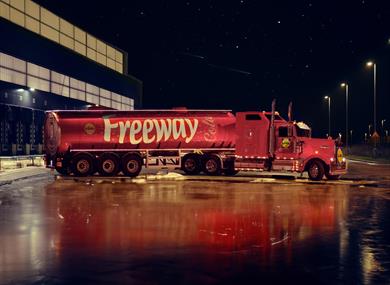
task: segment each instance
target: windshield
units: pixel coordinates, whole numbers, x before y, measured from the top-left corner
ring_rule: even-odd
[[[311,130],[306,124],[302,123],[297,123],[296,126],[296,133],[298,137],[311,137]]]

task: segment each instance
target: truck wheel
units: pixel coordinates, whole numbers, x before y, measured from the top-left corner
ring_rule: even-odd
[[[143,162],[141,157],[139,155],[135,154],[128,154],[123,157],[122,162],[122,170],[124,174],[125,175],[131,177],[137,177],[140,172],[141,171]]]
[[[191,175],[195,175],[199,174],[201,170],[200,159],[199,155],[193,154],[186,154],[182,159],[182,169],[186,174]]]
[[[310,180],[317,181],[321,180],[323,177],[325,172],[324,168],[323,163],[317,160],[315,160],[311,162],[310,163],[308,166],[308,173]]]
[[[211,156],[206,156],[203,161],[203,171],[208,175],[216,176],[221,174],[221,163],[220,159],[217,156],[213,155],[209,155]]]
[[[105,176],[113,176],[117,175],[120,169],[120,160],[119,158],[116,154],[112,153],[103,153],[99,159],[98,164],[98,170],[100,175]]]
[[[93,160],[91,156],[87,154],[77,154],[72,160],[72,172],[77,176],[87,176],[93,174],[94,170],[93,169]]]

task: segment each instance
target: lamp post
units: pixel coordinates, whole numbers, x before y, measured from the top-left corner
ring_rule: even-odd
[[[349,87],[348,83],[341,83],[341,87],[345,88],[346,104],[346,126],[345,130],[346,138],[346,151],[348,151],[348,103],[349,91]]]
[[[324,99],[327,100],[328,100],[328,134],[331,138],[331,97],[329,96],[325,96]]]
[[[369,61],[366,63],[367,67],[373,67],[373,87],[374,105],[374,133],[378,132],[377,131],[376,124],[376,103],[377,83],[377,67],[376,63],[372,61]]]

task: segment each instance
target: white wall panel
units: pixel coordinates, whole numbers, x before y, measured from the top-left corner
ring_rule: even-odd
[[[69,97],[69,91],[70,93],[69,87],[59,84],[52,82],[51,85],[51,92],[55,94],[67,97]]]
[[[92,36],[89,34],[87,34],[87,45],[89,48],[93,48],[91,49],[97,50],[97,42],[96,38]]]
[[[99,105],[107,107],[111,107],[111,100],[100,97],[100,103]]]
[[[25,19],[25,27],[29,30],[39,34],[40,32],[40,26],[39,21],[29,16],[26,16]]]
[[[60,29],[61,33],[62,33],[68,36],[73,38],[74,36],[74,26],[68,22],[62,19],[60,19]]]
[[[86,99],[86,93],[83,91],[78,90],[71,88],[70,89],[70,98],[79,99],[77,100],[85,101]]]
[[[96,85],[86,84],[86,90],[87,92],[92,94],[100,96],[99,95],[99,87],[95,86]]]
[[[45,8],[41,7],[41,22],[42,22],[58,31],[59,29],[59,17]]]
[[[69,86],[70,82],[70,80],[69,76],[64,75],[56,72],[55,71],[51,71],[51,79],[52,81],[60,84],[63,85]]]
[[[22,73],[4,68],[1,67],[0,70],[0,80],[16,84],[25,86],[26,84],[26,75],[23,73]]]
[[[111,92],[102,88],[100,88],[100,97],[107,98],[107,99],[111,99]]]
[[[39,5],[30,0],[25,0],[25,10],[26,14],[27,14],[32,17],[38,20],[40,19],[40,10]]]
[[[24,27],[25,23],[25,21],[24,14],[16,9],[11,7],[10,10],[10,20],[16,24],[17,24]]]
[[[53,28],[48,26],[45,24],[41,23],[40,27],[41,31],[41,35],[45,37],[58,43],[59,43],[59,32]]]
[[[97,40],[97,51],[102,54],[105,55],[107,54],[107,45],[101,41],[99,40]]]
[[[111,107],[117,110],[121,110],[121,103],[113,101],[111,101]]]
[[[74,78],[70,78],[70,87],[80,90],[85,91],[86,89],[86,83],[82,81],[78,80]]]
[[[75,51],[78,52],[78,53],[83,55],[86,56],[86,46],[82,44],[77,41],[75,41]]]
[[[81,43],[85,45],[86,43],[86,32],[85,32],[77,27],[74,27],[74,29],[75,39]]]
[[[19,10],[23,12],[25,11],[25,1],[23,0],[10,0],[9,5],[10,3],[10,6],[14,7]]]
[[[106,56],[103,55],[99,53],[96,53],[97,57],[96,59],[98,63],[99,63],[106,66],[107,62],[105,61],[107,60]]]
[[[35,76],[27,76],[27,85],[28,87],[44,91],[49,92],[50,92],[50,82],[47,80],[42,79],[34,77]]]
[[[96,61],[96,51],[88,47],[87,50],[87,57],[95,61]]]
[[[95,105],[99,105],[99,96],[94,95],[89,93],[86,93],[86,100],[87,102]]]
[[[74,48],[74,42],[73,38],[70,37],[64,34],[60,33],[60,44],[68,48],[73,50]]]
[[[30,75],[49,80],[50,78],[50,70],[46,68],[30,63],[27,63],[27,73]]]
[[[0,17],[2,17],[8,20],[10,20],[10,7],[6,4],[2,2],[0,2]]]

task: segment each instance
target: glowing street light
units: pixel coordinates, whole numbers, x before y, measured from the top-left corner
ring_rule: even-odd
[[[345,88],[346,104],[346,126],[345,130],[346,138],[346,149],[348,152],[348,103],[349,91],[349,87],[348,83],[343,82],[342,84],[341,82],[341,87],[344,88]]]
[[[376,103],[377,83],[377,72],[376,63],[372,61],[368,61],[366,64],[366,66],[370,68],[373,67],[373,87],[374,105],[374,132],[375,134],[377,130],[376,125]]]
[[[331,136],[331,97],[329,96],[324,96],[324,99],[328,101],[328,135]]]

